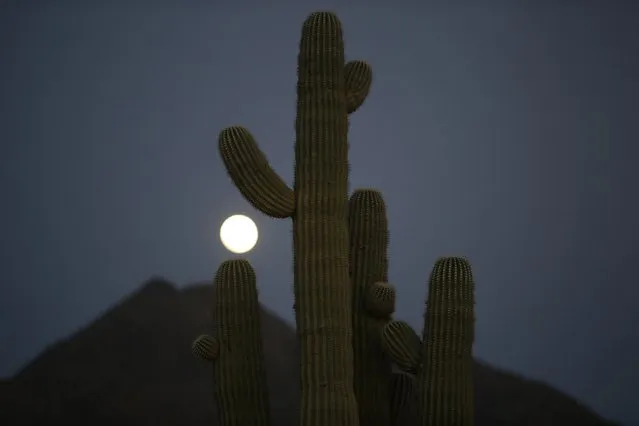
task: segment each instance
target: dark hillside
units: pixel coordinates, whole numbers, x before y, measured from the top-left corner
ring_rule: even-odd
[[[80,331],[48,348],[14,377],[0,382],[0,424],[10,426],[55,424],[104,426],[108,425],[211,426],[217,423],[211,384],[212,368],[190,355],[190,343],[197,335],[210,330],[212,289],[210,285],[195,285],[179,291],[170,283],[156,277],[148,281],[137,291]],[[478,363],[476,369],[478,426],[563,426],[567,425],[594,426],[610,425],[574,400],[543,384],[523,379]],[[274,315],[263,309],[262,316],[263,333],[275,421],[278,426],[292,426],[296,416],[298,371],[294,330]]]

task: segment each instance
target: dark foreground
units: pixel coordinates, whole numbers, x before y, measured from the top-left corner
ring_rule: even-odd
[[[191,341],[199,334],[210,331],[212,286],[196,285],[181,291],[163,280],[150,280],[137,292],[120,303],[82,330],[46,350],[14,377],[0,382],[0,424],[10,426],[57,424],[75,425],[162,426],[215,426],[217,422],[211,383],[212,368],[190,354]],[[482,363],[475,363],[477,426],[563,426],[567,425],[596,426],[612,425],[573,399],[546,385],[503,372]],[[262,311],[262,322],[274,424],[281,426],[293,426],[298,403],[297,386],[298,378],[295,333],[289,326],[273,314]]]

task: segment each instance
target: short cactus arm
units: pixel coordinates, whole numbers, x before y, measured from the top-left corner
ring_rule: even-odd
[[[396,320],[386,324],[382,330],[381,335],[381,342],[383,350],[386,354],[401,371],[412,373],[416,373],[419,369],[421,350],[421,343],[420,339],[413,329],[405,322]]]
[[[383,282],[375,282],[367,287],[364,297],[364,304],[367,314],[374,318],[383,319],[387,320],[391,317],[395,310],[395,305],[396,293],[394,288],[391,284]]]
[[[219,136],[219,150],[228,173],[241,194],[257,209],[269,216],[276,218],[286,218],[291,217],[294,211],[294,192],[270,166],[265,156],[259,148],[250,132],[242,127],[234,126],[224,129]]]
[[[354,112],[362,105],[369,93],[372,82],[372,70],[369,64],[363,61],[350,61],[344,65],[346,93],[347,111],[349,114]]]
[[[192,342],[191,350],[193,355],[202,360],[211,362],[216,360],[219,354],[219,342],[215,338],[205,334],[200,336]]]

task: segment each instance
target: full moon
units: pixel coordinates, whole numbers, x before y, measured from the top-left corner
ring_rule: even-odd
[[[244,215],[234,215],[227,218],[223,223],[220,229],[220,238],[223,245],[231,252],[237,254],[241,254],[246,253],[253,249],[258,240],[258,230],[256,224],[248,217]]]

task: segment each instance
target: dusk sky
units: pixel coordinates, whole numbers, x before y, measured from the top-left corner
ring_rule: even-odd
[[[240,123],[251,130],[274,167],[287,181],[292,182],[297,51],[302,21],[313,10],[336,10],[344,24],[347,58],[369,60],[375,72],[371,96],[350,119],[351,188],[372,187],[382,191],[387,201],[391,236],[390,275],[399,292],[397,315],[421,330],[426,281],[437,256],[464,255],[473,263],[477,287],[476,356],[494,365],[547,382],[576,397],[607,417],[639,424],[639,293],[636,270],[639,265],[639,204],[637,200],[639,177],[639,8],[636,1],[548,1],[370,2],[319,1],[273,2],[153,1],[105,2],[5,0],[0,10],[0,238],[0,376],[12,375],[49,344],[72,333],[132,291],[151,275],[162,275],[181,286],[211,278],[220,262],[232,257],[220,244],[217,231],[225,216],[247,213],[258,225],[262,237],[249,257],[256,270],[263,304],[292,322],[291,220],[268,219],[245,202],[227,176],[217,151],[217,135],[223,127]]]

